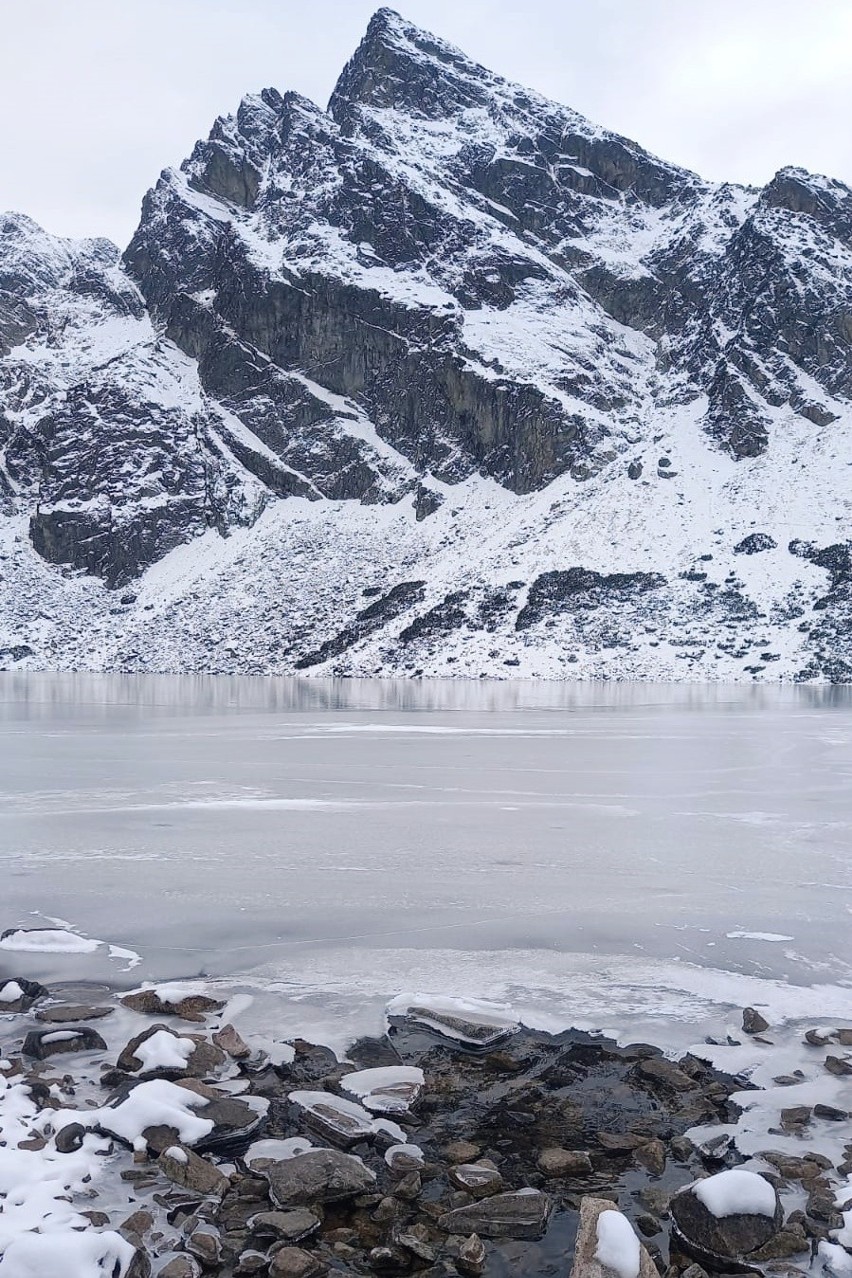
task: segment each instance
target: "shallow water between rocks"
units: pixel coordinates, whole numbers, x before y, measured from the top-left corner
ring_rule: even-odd
[[[544,1028],[576,1025],[681,1045],[731,1025],[744,1004],[761,1005],[773,1020],[848,1015],[852,939],[852,688],[601,684],[8,674],[0,676],[0,865],[3,927],[42,925],[52,917],[112,946],[74,955],[0,952],[4,972],[46,980],[97,979],[128,988],[147,980],[208,976],[253,998],[254,1017],[270,1016],[280,1031],[313,1033],[339,1047],[357,1033],[377,1031],[386,999],[405,989],[503,1000]]]

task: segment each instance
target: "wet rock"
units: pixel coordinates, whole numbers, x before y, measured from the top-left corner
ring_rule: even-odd
[[[443,1214],[438,1221],[439,1227],[447,1233],[460,1234],[477,1233],[480,1237],[497,1238],[533,1239],[540,1237],[545,1231],[552,1206],[549,1196],[537,1190],[522,1190],[497,1195]]]
[[[60,1152],[67,1153],[74,1152],[80,1149],[87,1133],[87,1129],[80,1123],[72,1122],[56,1132],[54,1139],[55,1148]]]
[[[806,1044],[816,1047],[821,1047],[828,1046],[831,1042],[831,1036],[823,1034],[813,1029],[806,1032],[804,1037]]]
[[[190,1253],[198,1258],[205,1268],[212,1268],[218,1265],[222,1257],[222,1243],[218,1233],[210,1226],[202,1225],[192,1231],[187,1240],[187,1248]]]
[[[742,1027],[744,1032],[750,1035],[761,1034],[769,1029],[769,1023],[754,1007],[748,1007],[743,1010],[742,1023]]]
[[[442,1151],[444,1157],[450,1164],[468,1163],[478,1158],[481,1152],[481,1147],[469,1141],[463,1140],[457,1140],[445,1146]]]
[[[614,1133],[601,1131],[596,1133],[595,1138],[603,1150],[607,1153],[615,1155],[629,1155],[638,1148],[647,1143],[647,1137],[642,1135],[631,1132]]]
[[[269,1262],[266,1253],[252,1249],[248,1249],[240,1254],[233,1273],[240,1278],[252,1278],[256,1275],[267,1275]]]
[[[666,1149],[662,1141],[656,1138],[652,1140],[634,1150],[634,1158],[636,1162],[643,1166],[655,1176],[661,1176],[666,1169]]]
[[[824,1066],[826,1070],[836,1076],[842,1077],[852,1075],[852,1059],[839,1057],[839,1056],[828,1054],[825,1059]]]
[[[142,1014],[155,1015],[169,1015],[193,1022],[202,1022],[205,1016],[224,1007],[224,1003],[220,1001],[202,994],[187,994],[180,997],[174,994],[175,1002],[168,1001],[168,991],[158,992],[152,989],[127,994],[119,1000],[124,1006]]]
[[[153,1227],[154,1218],[151,1212],[144,1209],[138,1209],[130,1214],[121,1224],[119,1228],[122,1232],[142,1237]]]
[[[487,1255],[485,1246],[477,1234],[473,1233],[459,1244],[456,1265],[459,1272],[470,1278],[479,1278],[485,1268]]]
[[[571,1278],[624,1278],[628,1264],[635,1278],[659,1278],[657,1270],[648,1252],[636,1236],[626,1217],[613,1209],[613,1203],[606,1199],[586,1196],[581,1200],[579,1222]],[[618,1246],[612,1254],[607,1244],[609,1240],[603,1228],[610,1220],[614,1221]]]
[[[251,1057],[251,1050],[236,1030],[233,1025],[227,1024],[212,1034],[212,1040],[215,1045],[234,1060],[242,1060]]]
[[[96,1031],[87,1026],[76,1026],[72,1029],[31,1030],[25,1037],[22,1049],[23,1054],[41,1060],[57,1054],[93,1051],[105,1051],[108,1046]]]
[[[151,1262],[146,1252],[141,1246],[137,1246],[131,1259],[124,1272],[124,1278],[151,1278]]]
[[[219,1096],[214,1091],[207,1104],[195,1111],[200,1117],[213,1123],[212,1131],[193,1145],[198,1153],[228,1154],[241,1151],[264,1121],[265,1110],[252,1107],[248,1102],[237,1098]],[[203,1086],[192,1080],[184,1080],[178,1084],[194,1091]],[[262,1106],[264,1102],[256,1099],[255,1106]]]
[[[780,1115],[782,1128],[787,1131],[799,1131],[810,1122],[813,1111],[811,1106],[801,1105],[782,1109]]]
[[[380,1274],[393,1274],[406,1272],[411,1266],[411,1257],[401,1248],[385,1246],[372,1248],[368,1255],[368,1264],[373,1271]]]
[[[405,1201],[413,1201],[418,1198],[422,1190],[422,1182],[421,1177],[418,1171],[410,1171],[394,1186],[394,1196]]]
[[[109,1006],[101,1006],[81,1004],[75,1005],[68,1004],[41,1008],[36,1011],[35,1018],[42,1022],[53,1024],[77,1024],[91,1020],[102,1019],[112,1014],[115,1009]]]
[[[642,1061],[637,1065],[637,1073],[649,1081],[676,1092],[683,1092],[691,1090],[695,1087],[695,1082],[679,1066],[663,1057],[658,1057]]]
[[[230,1187],[230,1180],[216,1167],[202,1158],[191,1149],[183,1145],[177,1144],[170,1146],[160,1154],[157,1163],[164,1175],[175,1184],[204,1195],[222,1197]]]
[[[592,1173],[592,1164],[588,1154],[584,1151],[573,1151],[555,1147],[542,1150],[537,1159],[537,1168],[547,1177],[580,1177]]]
[[[195,1258],[187,1255],[174,1256],[159,1272],[158,1278],[201,1278],[201,1267]]]
[[[424,1166],[424,1158],[422,1152],[417,1147],[405,1145],[395,1145],[385,1151],[384,1160],[394,1176],[406,1177],[411,1173],[418,1173]],[[472,1147],[477,1152],[476,1147]]]
[[[437,1253],[435,1248],[432,1244],[430,1232],[426,1226],[416,1223],[408,1228],[399,1230],[395,1235],[394,1244],[410,1252],[416,1257],[428,1264],[433,1264],[436,1259]]]
[[[449,1178],[454,1185],[477,1199],[484,1198],[499,1192],[503,1187],[503,1179],[499,1171],[491,1164],[483,1162],[470,1164],[458,1164],[449,1171]]]
[[[704,1263],[718,1268],[720,1263],[740,1259],[768,1243],[780,1230],[783,1218],[781,1206],[777,1193],[767,1182],[753,1173],[727,1171],[689,1186],[675,1194],[671,1200],[670,1209],[678,1239],[688,1252]],[[751,1184],[762,1181],[765,1188],[761,1193],[767,1202],[775,1200],[773,1215],[740,1211],[717,1217],[698,1196],[699,1186],[705,1194],[709,1185],[728,1177],[727,1184],[732,1185],[734,1176],[750,1179],[741,1182],[751,1194]]]
[[[372,1190],[376,1182],[375,1176],[359,1158],[332,1149],[311,1151],[272,1165],[261,1172],[269,1184],[270,1199],[281,1209],[344,1200]]]
[[[809,1250],[810,1244],[804,1228],[801,1224],[788,1222],[776,1235],[760,1248],[750,1254],[749,1259],[753,1262],[764,1262],[788,1258]]]
[[[842,1121],[849,1117],[848,1111],[832,1106],[820,1103],[816,1103],[813,1108],[813,1113],[815,1117],[831,1121]]]
[[[839,1211],[835,1200],[831,1197],[824,1193],[814,1193],[809,1196],[806,1206],[806,1215],[831,1229],[842,1229],[844,1223],[843,1214]]]
[[[328,1267],[318,1256],[300,1248],[285,1246],[277,1251],[273,1257],[269,1269],[269,1278],[318,1278],[327,1271]]]
[[[262,1237],[269,1237],[291,1243],[299,1242],[317,1231],[321,1223],[319,1216],[305,1208],[299,1208],[289,1211],[264,1211],[251,1216],[248,1221],[249,1226],[254,1233]]]
[[[20,1013],[29,1010],[38,1000],[49,996],[50,991],[40,983],[22,978],[0,980],[0,1014]]]

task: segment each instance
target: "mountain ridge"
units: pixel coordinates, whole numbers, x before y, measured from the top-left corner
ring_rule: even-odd
[[[3,529],[0,653],[23,668],[237,669],[619,677],[848,679],[852,673],[847,560],[852,458],[852,193],[840,182],[786,167],[762,189],[709,183],[474,63],[447,43],[381,8],[337,82],[327,109],[273,88],[250,95],[145,196],[139,227],[122,255],[105,241],[62,242],[18,214],[0,221],[0,507]],[[47,591],[51,617],[34,625],[24,601]],[[257,594],[249,623],[235,600]],[[760,549],[736,551],[752,535]]]

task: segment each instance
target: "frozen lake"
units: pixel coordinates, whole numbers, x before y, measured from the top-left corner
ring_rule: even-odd
[[[102,960],[97,974],[125,984],[205,974],[294,995],[311,1015],[347,1018],[351,1008],[412,988],[502,998],[560,1019],[615,1028],[627,1019],[705,1022],[745,1003],[762,1002],[789,1016],[837,1015],[847,1003],[852,961],[852,689],[197,678],[2,675],[0,679],[0,868],[3,888],[0,927],[31,926],[53,916],[86,934],[137,951],[143,961],[127,973],[119,960]],[[94,958],[0,953],[0,969],[52,979],[94,972]]]

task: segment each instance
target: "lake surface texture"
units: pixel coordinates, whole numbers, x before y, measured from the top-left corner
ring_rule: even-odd
[[[121,984],[205,975],[261,992],[285,990],[301,1003],[304,1017],[340,1037],[360,1026],[359,1016],[404,989],[508,1000],[545,1024],[570,1022],[618,1031],[626,1021],[681,1023],[688,1038],[748,1003],[763,1003],[779,1016],[836,1015],[848,1004],[852,943],[852,689],[660,686],[6,675],[0,678],[0,860],[3,927],[37,926],[52,918],[121,949],[82,955],[3,955],[6,968],[50,980],[95,976]]]

